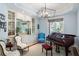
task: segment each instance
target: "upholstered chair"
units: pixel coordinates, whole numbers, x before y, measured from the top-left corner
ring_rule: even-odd
[[[39,33],[38,36],[38,42],[40,42],[44,43],[45,41],[45,33]]]
[[[46,41],[44,41],[46,42],[42,44],[42,53],[44,49],[45,51],[46,49],[46,57],[48,55],[48,51],[51,51],[51,57],[53,55],[53,51],[54,45],[53,47],[52,42]]]
[[[23,54],[23,52],[27,47],[29,52],[29,46],[26,44],[22,42],[22,40],[21,36],[17,35],[19,36],[15,36],[15,40],[17,45],[17,49],[20,50],[20,53]]]
[[[5,42],[2,40],[0,40],[0,55],[5,56],[20,56],[20,52],[17,50],[11,51],[7,51],[6,48]]]

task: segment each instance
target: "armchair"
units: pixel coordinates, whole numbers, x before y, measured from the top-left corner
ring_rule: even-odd
[[[19,53],[23,54],[23,52],[27,47],[29,52],[29,46],[21,41],[22,38],[18,35],[15,37],[15,40],[17,44],[17,49],[21,52]]]
[[[45,33],[39,33],[38,36],[38,42],[45,42]]]
[[[2,40],[0,40],[0,55],[5,56],[20,56],[20,54],[18,50],[11,51],[7,51],[6,48],[5,42]]]

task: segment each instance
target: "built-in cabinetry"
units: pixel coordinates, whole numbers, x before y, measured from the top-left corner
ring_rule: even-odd
[[[15,34],[15,13],[11,11],[8,11],[8,40],[6,41],[9,41],[13,43],[13,38]]]
[[[32,18],[32,34],[35,34],[35,20],[36,19]]]
[[[10,11],[8,11],[8,35],[10,36],[11,35],[15,35],[15,13]]]
[[[23,42],[27,43],[27,46],[28,44],[30,45],[36,42],[36,35],[35,35],[35,19],[33,18],[24,17],[28,15],[24,15],[23,19],[22,18],[17,18],[17,15],[15,16],[15,12],[12,12],[12,11],[8,11],[8,37],[12,43],[13,42],[13,38],[18,33],[22,37],[22,40]],[[19,17],[19,16],[18,16]],[[30,19],[30,20],[29,19]],[[28,21],[29,20],[29,21]]]

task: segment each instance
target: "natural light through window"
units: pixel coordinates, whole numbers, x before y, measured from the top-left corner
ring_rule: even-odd
[[[53,21],[55,22],[50,22],[50,33],[55,32],[61,32],[62,33],[64,29],[64,22],[62,21]]]

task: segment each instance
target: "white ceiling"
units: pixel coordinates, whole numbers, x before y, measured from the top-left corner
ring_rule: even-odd
[[[18,5],[21,5],[25,8],[29,7],[30,8],[34,8],[32,9],[38,10],[42,7],[45,7],[45,4],[43,3],[23,3]],[[46,3],[47,8],[56,9],[56,10],[60,8],[62,8],[68,5],[72,5],[71,4],[65,3]],[[17,4],[16,3],[16,5],[17,5]]]
[[[45,7],[45,4],[43,3],[14,3],[10,4],[6,4],[11,7],[12,7],[17,10],[18,11],[23,12],[21,13],[25,13],[33,16],[36,15],[34,16],[38,15],[36,13],[41,7]],[[54,9],[58,12],[61,12],[66,10],[72,8],[72,6],[75,4],[69,3],[46,3],[47,8]],[[13,7],[13,6],[14,6],[15,7]]]

